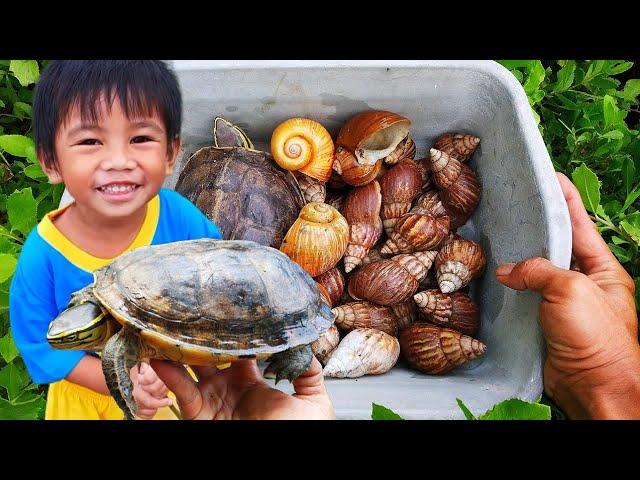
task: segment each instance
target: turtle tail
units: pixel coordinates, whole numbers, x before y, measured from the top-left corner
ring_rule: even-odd
[[[130,371],[138,361],[139,347],[139,340],[137,336],[127,330],[127,328],[123,328],[108,340],[104,348],[102,355],[102,366],[105,378],[109,391],[119,407],[123,410],[126,419],[134,419],[137,411],[137,407],[133,395],[133,385],[130,375]]]

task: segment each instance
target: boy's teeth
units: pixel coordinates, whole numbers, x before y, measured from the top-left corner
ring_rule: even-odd
[[[129,192],[135,189],[136,186],[130,184],[126,185],[110,184],[112,185],[108,185],[101,188],[104,192],[109,193],[118,193]]]

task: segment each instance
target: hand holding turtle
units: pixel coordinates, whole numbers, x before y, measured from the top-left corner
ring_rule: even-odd
[[[131,369],[131,379],[134,387],[133,394],[137,407],[137,411],[136,416],[142,419],[150,419],[155,416],[159,408],[171,406],[173,402],[171,398],[167,397],[168,390],[166,386],[151,366],[148,363],[143,362]]]
[[[579,271],[563,270],[544,258],[531,258],[515,264],[501,264],[496,271],[497,279],[505,285],[518,290],[532,290],[541,293],[540,322],[547,344],[547,357],[544,368],[545,391],[572,418],[640,418],[640,346],[638,342],[638,329],[634,298],[634,282],[613,255],[589,218],[576,188],[563,174],[557,174],[567,202],[572,224],[573,251]]]
[[[269,386],[264,380],[255,360],[240,360],[235,362],[227,369],[219,370],[215,367],[191,367],[198,379],[198,383],[194,381],[184,367],[161,360],[151,360],[153,368],[171,391],[175,394],[183,419],[201,419],[205,420],[228,419],[335,419],[335,412],[325,387],[321,364],[314,357],[310,368],[293,381],[294,394],[289,395]]]

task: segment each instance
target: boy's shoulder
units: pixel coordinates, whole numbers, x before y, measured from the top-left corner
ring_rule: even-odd
[[[158,193],[160,200],[160,219],[154,243],[202,238],[223,238],[217,226],[207,218],[205,214],[194,204],[188,199],[179,193],[173,190],[162,188]]]

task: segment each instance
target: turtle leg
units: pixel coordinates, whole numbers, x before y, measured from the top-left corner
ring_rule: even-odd
[[[108,340],[104,348],[102,355],[102,366],[106,382],[110,392],[119,407],[123,410],[126,419],[130,420],[135,418],[137,407],[133,395],[133,385],[130,375],[130,371],[138,361],[140,347],[138,337],[126,328],[123,328]]]
[[[294,348],[275,354],[268,359],[269,365],[265,368],[264,373],[265,378],[276,378],[276,383],[285,378],[291,382],[303,373],[307,371],[311,365],[313,358],[313,353],[310,345],[304,345],[299,347]]]

